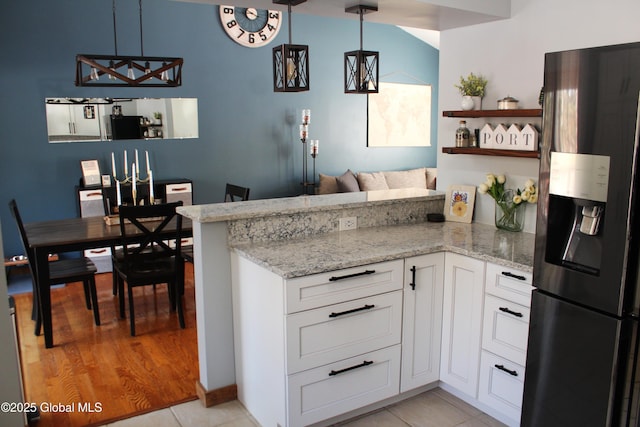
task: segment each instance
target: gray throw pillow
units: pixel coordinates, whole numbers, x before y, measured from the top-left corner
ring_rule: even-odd
[[[356,192],[360,190],[357,180],[353,172],[349,168],[345,173],[340,176],[336,178],[337,183],[339,192]]]

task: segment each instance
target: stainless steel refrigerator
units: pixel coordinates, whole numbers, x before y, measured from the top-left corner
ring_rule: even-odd
[[[625,44],[551,53],[545,54],[544,98],[538,205],[532,303],[521,424],[525,426],[637,426],[640,388],[639,341],[639,280],[640,200],[639,157],[640,43]]]

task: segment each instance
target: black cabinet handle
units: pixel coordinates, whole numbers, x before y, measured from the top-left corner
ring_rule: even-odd
[[[499,310],[506,313],[510,314],[517,317],[523,317],[523,314],[518,312],[515,312],[506,307],[499,307]]]
[[[353,309],[342,312],[336,313],[332,312],[329,316],[330,318],[334,318],[340,316],[356,312],[366,310],[368,310],[375,307],[375,305],[365,305],[365,306],[358,308]]]
[[[333,376],[349,371],[370,365],[374,363],[373,361],[364,361],[363,363],[347,368],[342,369],[337,371],[333,370],[330,371],[329,376]]]
[[[517,371],[513,370],[510,370],[506,368],[502,365],[495,364],[494,366],[498,369],[503,371],[513,376],[517,377],[518,375]]]
[[[415,290],[416,284],[416,266],[412,266],[410,270],[412,273],[412,281],[410,284],[412,290]]]
[[[364,270],[366,271],[362,272],[341,276],[333,276],[329,278],[329,281],[336,281],[355,277],[365,275],[374,274],[376,270]]]
[[[526,277],[521,275],[517,275],[507,271],[503,271],[501,274],[508,277],[523,281],[526,280]]]

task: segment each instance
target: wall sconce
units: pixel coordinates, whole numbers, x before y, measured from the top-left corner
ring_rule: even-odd
[[[107,55],[77,54],[76,59],[76,69],[75,86],[99,86],[103,87],[116,86],[149,87],[173,87],[180,86],[182,82],[182,72],[183,58],[169,57],[145,57],[143,49],[142,24],[142,0],[139,0],[140,22],[140,36],[141,56],[119,56],[117,52],[116,19],[116,13],[115,0],[112,1],[115,55],[111,56]],[[99,77],[107,75],[107,80]],[[139,72],[137,78],[135,69]]]
[[[360,50],[348,52],[344,54],[345,67],[344,82],[344,92],[350,94],[357,94],[378,93],[379,66],[379,53],[374,51],[367,51],[363,50],[363,14],[378,11],[378,6],[360,5],[345,8],[346,13],[359,13],[360,17]]]
[[[291,43],[292,37],[291,13],[292,6],[306,2],[306,0],[273,0],[274,4],[288,4],[288,18],[289,44],[283,44],[273,48],[273,84],[274,92],[300,92],[309,90],[309,49],[307,45],[295,45]]]

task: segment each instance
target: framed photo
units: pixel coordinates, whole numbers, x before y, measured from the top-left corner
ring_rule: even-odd
[[[87,186],[101,185],[101,177],[99,165],[98,160],[81,160],[81,166],[84,185]]]
[[[471,223],[473,215],[476,188],[475,186],[457,185],[450,185],[447,190],[445,201],[444,215],[447,221],[461,222],[466,223]]]
[[[84,118],[87,119],[95,119],[95,111],[94,106],[90,105],[91,106],[84,106]]]

